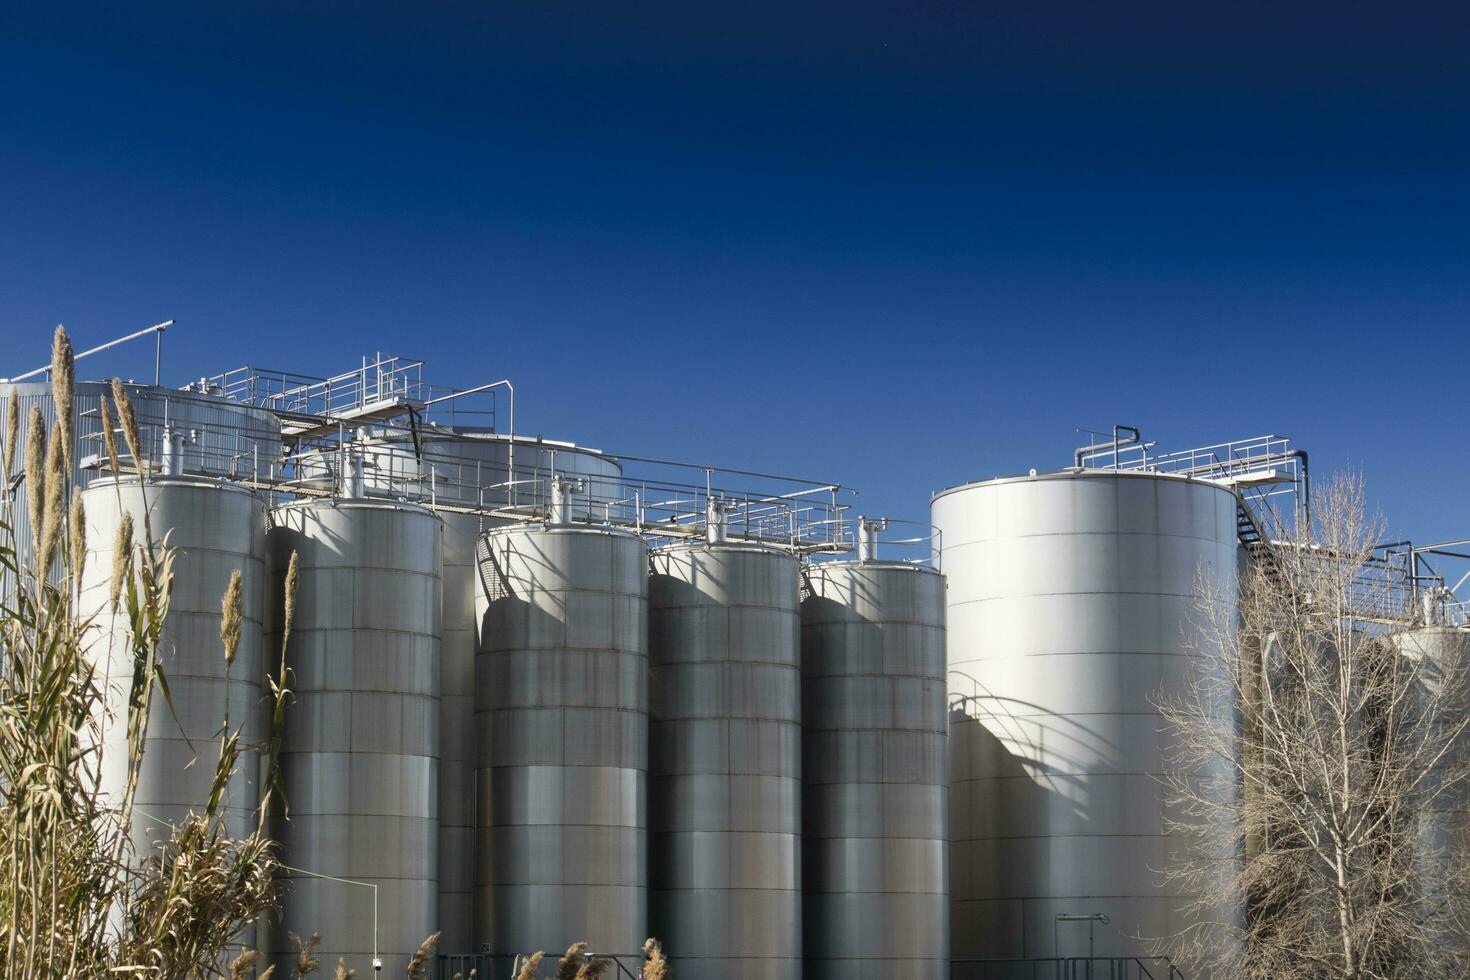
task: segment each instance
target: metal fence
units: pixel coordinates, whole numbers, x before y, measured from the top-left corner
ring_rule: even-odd
[[[1185,974],[1166,957],[1057,957],[1026,959],[956,959],[951,961],[951,980],[1185,980]]]

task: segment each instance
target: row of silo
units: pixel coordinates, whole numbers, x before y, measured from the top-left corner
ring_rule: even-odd
[[[478,937],[506,956],[586,940],[599,952],[632,954],[646,935],[658,935],[681,971],[708,978],[931,976],[947,956],[942,580],[934,572],[905,565],[837,561],[810,568],[802,600],[797,557],[780,549],[716,540],[646,550],[641,539],[614,529],[552,524],[491,530],[481,543],[481,661],[477,668],[477,715],[481,738]],[[803,738],[811,738],[817,775],[803,774]],[[853,813],[871,800],[879,811]]]
[[[473,941],[510,954],[585,939],[609,953],[635,953],[644,935],[660,935],[677,961],[702,976],[798,977],[862,973],[866,961],[943,960],[943,917],[921,909],[944,890],[943,849],[943,704],[921,694],[944,626],[938,575],[907,566],[887,577],[875,563],[824,563],[801,577],[799,560],[786,550],[718,541],[648,550],[640,537],[589,523],[586,507],[567,512],[581,523],[481,529],[479,517],[369,496],[300,500],[269,508],[264,495],[217,478],[167,477],[100,482],[87,493],[96,547],[85,595],[105,610],[109,546],[120,513],[144,514],[179,552],[166,667],[180,704],[180,732],[166,712],[157,712],[138,805],[162,827],[202,801],[210,767],[192,760],[226,717],[245,725],[247,752],[226,804],[243,832],[259,799],[258,751],[267,725],[261,678],[280,666],[284,572],[294,551],[299,579],[286,661],[294,694],[280,757],[289,809],[272,816],[289,882],[282,914],[263,939],[277,964],[295,955],[289,934],[322,933],[322,961],[399,971],[424,936],[447,924],[444,881],[457,874],[475,883]],[[470,732],[475,747],[457,754],[478,769],[461,784],[472,792],[469,842],[445,838],[445,731]],[[219,598],[235,568],[243,571],[246,621],[240,656],[227,671],[217,643]],[[449,678],[447,643],[467,647],[476,633],[472,665]],[[444,705],[467,697],[475,711],[448,728]],[[802,780],[803,724],[816,751],[814,776]],[[882,800],[882,813],[853,820],[852,800]],[[832,918],[851,911],[861,924],[845,933]]]

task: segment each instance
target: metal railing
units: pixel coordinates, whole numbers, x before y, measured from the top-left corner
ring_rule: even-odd
[[[951,980],[1185,980],[1185,974],[1166,957],[1102,957],[1095,956],[1016,959],[952,959],[951,964]]]
[[[1156,443],[1144,441],[1136,428],[1116,425],[1111,436],[1076,450],[1075,463],[1083,469],[1108,469],[1116,471],[1161,473],[1222,483],[1235,488],[1262,528],[1271,536],[1283,536],[1298,523],[1310,519],[1310,485],[1307,453],[1292,447],[1288,436],[1267,435],[1235,440],[1172,452],[1156,452]]]
[[[416,411],[419,419],[426,423],[494,429],[496,416],[496,393],[487,386],[477,389],[462,389],[432,384],[424,379],[424,361],[380,352],[362,357],[359,367],[327,378],[248,365],[191,383],[185,390],[217,395],[288,415],[323,419],[349,418],[372,406],[395,403]],[[476,395],[474,401],[462,399],[461,395]]]

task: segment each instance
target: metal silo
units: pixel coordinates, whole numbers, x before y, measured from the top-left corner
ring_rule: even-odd
[[[669,545],[652,553],[649,586],[651,733],[650,780],[650,917],[653,933],[663,941],[677,972],[705,980],[796,980],[802,976],[800,847],[801,737],[797,558],[773,547],[727,543]]]
[[[611,528],[552,524],[505,527],[488,532],[481,542],[477,607],[481,617],[481,644],[476,671],[476,723],[482,739],[477,777],[479,847],[476,892],[476,938],[502,957],[539,950],[557,953],[575,941],[588,941],[597,952],[635,954],[647,935],[647,852],[646,779],[648,750],[646,546],[638,536]]]
[[[435,515],[417,506],[365,500],[305,500],[275,508],[270,536],[278,589],[293,549],[299,553],[299,587],[286,661],[294,673],[281,758],[290,816],[274,824],[283,862],[290,866],[280,928],[272,931],[270,951],[283,972],[295,952],[285,933],[322,933],[321,962],[334,965],[340,955],[362,975],[370,974],[375,951],[388,975],[401,975],[410,955],[438,925],[438,824],[441,555],[441,524]]]
[[[947,717],[945,687],[945,592],[943,576],[932,569],[909,563],[870,560],[814,563],[803,574],[802,624],[803,868],[805,976],[809,979],[947,978],[949,945]]]
[[[617,462],[596,452],[567,444],[460,428],[446,429],[430,426],[414,435],[401,430],[372,428],[363,431],[364,489],[368,496],[408,494],[412,498],[433,500],[444,523],[440,792],[440,951],[464,954],[474,949],[474,893],[476,860],[475,781],[477,749],[481,736],[475,728],[475,667],[479,628],[475,599],[479,591],[475,552],[480,533],[505,521],[453,510],[469,508],[501,509],[512,505],[511,483],[518,487],[524,500],[537,500],[535,489],[553,465],[558,473],[584,477],[609,498],[619,473]],[[578,516],[585,516],[589,507],[584,501],[577,506]]]
[[[1432,722],[1442,727],[1437,738],[1461,722],[1470,706],[1470,690],[1465,689],[1470,661],[1470,630],[1458,626],[1428,625],[1394,635],[1392,639],[1400,654],[1415,665],[1421,682],[1438,703]],[[1428,866],[1423,869],[1424,883],[1443,883],[1454,877],[1445,873],[1448,868],[1462,868],[1470,854],[1470,792],[1462,785],[1445,786],[1436,772],[1426,782],[1424,791],[1438,794],[1431,804],[1418,809],[1419,831]],[[1462,739],[1452,747],[1444,768],[1460,769],[1469,750]],[[1458,914],[1470,903],[1470,897],[1462,893],[1436,896]],[[1458,685],[1458,689],[1445,690],[1446,682]]]
[[[1166,937],[1184,927],[1180,898],[1163,889],[1154,871],[1167,861],[1158,778],[1167,737],[1154,701],[1161,689],[1176,689],[1191,668],[1189,637],[1196,575],[1215,575],[1230,589],[1237,566],[1237,497],[1220,484],[1155,473],[1083,469],[963,485],[935,495],[931,520],[941,534],[942,568],[948,581],[948,659],[951,714],[953,958],[1085,956],[1091,940],[1098,955],[1139,955],[1148,952],[1135,937]]]
[[[126,612],[110,612],[110,581],[117,528],[124,512],[133,515],[136,542],[143,541],[144,513],[149,513],[156,542],[167,541],[176,552],[172,596],[159,655],[172,695],[173,711],[158,698],[151,715],[137,791],[133,839],[141,859],[192,809],[201,814],[208,801],[223,723],[242,729],[240,761],[224,802],[228,828],[239,836],[254,827],[253,812],[259,801],[258,748],[263,733],[259,708],[264,672],[262,645],[266,587],[265,504],[259,495],[238,486],[198,477],[166,477],[141,484],[136,478],[96,479],[83,494],[91,546],[81,589],[81,616],[96,615],[100,630],[89,638],[89,652],[102,667],[111,717],[104,724],[103,786],[120,788],[126,777],[126,721],[132,662]],[[220,636],[221,601],[234,570],[242,574],[242,627],[235,663],[227,668]]]
[[[117,440],[123,453],[122,466],[126,471],[141,470],[155,475],[167,473],[243,480],[268,474],[281,453],[280,421],[269,411],[216,395],[191,392],[158,386],[127,384],[127,390],[137,419],[144,460],[132,461],[119,431]],[[93,481],[108,475],[108,468],[98,463],[105,455],[100,423],[100,404],[103,396],[110,397],[110,383],[82,380],[74,386],[75,448],[72,485],[84,489]],[[58,420],[49,382],[0,382],[0,406],[14,393],[24,420],[33,407],[40,408],[49,434]],[[26,507],[13,509],[17,549],[22,560],[29,560],[32,536]],[[0,596],[8,595],[12,587],[6,570],[0,569]],[[22,454],[15,454],[15,472],[20,471]]]

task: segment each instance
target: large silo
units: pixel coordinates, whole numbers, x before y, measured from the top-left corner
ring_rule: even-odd
[[[422,499],[431,495],[444,525],[440,791],[440,950],[464,954],[474,949],[474,885],[476,861],[475,774],[480,733],[475,728],[475,667],[479,628],[475,599],[479,592],[475,553],[480,533],[504,521],[462,511],[469,508],[500,509],[512,505],[511,482],[521,490],[516,502],[538,500],[534,489],[550,471],[589,480],[599,499],[615,499],[619,464],[603,454],[564,443],[465,429],[446,429],[430,425],[418,431],[417,439],[403,430],[372,428],[363,432],[364,490],[368,496],[405,494]],[[586,494],[572,506],[575,514],[587,516]]]
[[[280,421],[270,411],[216,395],[131,383],[126,386],[138,426],[144,460],[132,461],[120,432],[116,433],[126,470],[243,480],[268,474],[281,453]],[[100,400],[110,396],[110,382],[80,381],[74,387],[75,448],[72,485],[83,489],[109,471],[99,462],[106,457],[100,422]],[[14,393],[23,419],[35,408],[40,408],[49,435],[57,421],[56,410],[49,382],[0,382],[0,406]],[[27,509],[19,506],[12,513],[21,560],[29,560],[32,537]],[[9,593],[8,572],[0,568],[0,597]],[[14,472],[20,471],[23,453],[15,453]],[[165,455],[174,456],[165,468]]]
[[[481,648],[476,669],[476,724],[483,740],[477,782],[479,831],[475,938],[501,957],[541,950],[558,952],[577,940],[588,942],[598,953],[635,954],[647,934],[647,860],[646,781],[648,747],[646,546],[639,537],[613,528],[555,524],[499,528],[484,535],[480,553]]]
[[[653,933],[662,939],[678,973],[703,980],[798,980],[802,974],[800,850],[800,628],[796,557],[777,548],[731,543],[669,545],[652,553],[649,585],[651,734],[650,779],[650,917]]]
[[[805,977],[809,980],[929,980],[948,977],[949,944],[947,712],[945,686],[945,590],[943,577],[932,569],[908,563],[870,560],[814,563],[803,574],[802,624],[803,868]]]
[[[89,637],[89,653],[101,667],[111,716],[104,724],[104,786],[120,788],[127,776],[126,717],[132,674],[132,651],[126,611],[111,612],[110,584],[117,527],[124,513],[133,516],[136,543],[142,544],[146,511],[158,544],[166,537],[175,554],[172,597],[160,647],[160,659],[172,696],[172,709],[155,697],[135,799],[137,808],[131,834],[141,859],[191,810],[201,814],[209,799],[222,725],[242,729],[240,761],[224,801],[228,829],[236,835],[253,828],[253,813],[258,803],[258,749],[262,734],[259,706],[265,669],[262,650],[266,582],[265,505],[260,495],[234,485],[206,478],[174,476],[141,483],[135,478],[94,480],[83,494],[90,546],[80,597],[80,615],[95,616],[100,629]],[[240,642],[233,665],[226,665],[220,634],[221,601],[234,571],[242,573],[242,618]]]
[[[1470,708],[1470,629],[1441,625],[1428,625],[1393,635],[1392,640],[1401,655],[1414,664],[1428,701],[1434,705],[1430,720],[1441,729],[1432,738],[1449,738],[1454,726],[1461,724]],[[1422,885],[1464,889],[1464,881],[1446,871],[1465,867],[1470,856],[1470,789],[1461,784],[1446,786],[1441,777],[1445,770],[1460,770],[1470,749],[1463,734],[1450,749],[1443,764],[1430,774],[1423,790],[1436,794],[1432,803],[1417,810],[1425,863]],[[1470,904],[1470,896],[1460,892],[1436,895],[1434,899],[1445,904],[1453,915],[1463,915]],[[1470,955],[1470,950],[1458,949],[1460,956]]]
[[[293,673],[294,702],[288,708],[281,761],[290,815],[274,824],[283,862],[289,865],[280,928],[272,931],[270,951],[283,972],[294,951],[286,932],[323,935],[319,959],[333,965],[341,956],[362,975],[371,974],[373,953],[380,955],[387,975],[400,975],[414,949],[438,927],[438,785],[441,579],[441,532],[438,517],[414,505],[346,499],[299,501],[274,509],[271,549],[278,588],[294,549],[299,555],[299,586],[286,660]]]
[[[943,570],[948,581],[948,663],[951,704],[953,952],[955,959],[1086,955],[1091,929],[1097,955],[1136,955],[1149,952],[1137,937],[1165,937],[1184,927],[1181,896],[1169,893],[1155,873],[1168,859],[1159,782],[1167,738],[1155,701],[1161,690],[1178,688],[1192,667],[1190,637],[1196,576],[1211,575],[1233,589],[1237,564],[1237,497],[1222,485],[1153,473],[1078,470],[963,485],[935,495],[931,519],[941,535]]]

